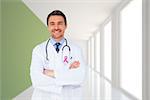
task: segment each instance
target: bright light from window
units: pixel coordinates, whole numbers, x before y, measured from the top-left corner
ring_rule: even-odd
[[[104,28],[104,76],[110,80],[111,80],[111,21],[108,21],[110,22],[106,24]]]
[[[100,81],[100,77],[98,73],[96,76],[97,76],[97,83],[96,81],[97,85],[96,89],[97,93],[97,99],[95,100],[100,100],[100,93],[101,95],[100,91],[101,93],[100,88],[100,83],[101,85]]]
[[[94,53],[95,53],[94,50],[95,49],[94,46],[94,37],[92,37],[91,40],[91,50],[92,56],[91,54],[92,60],[91,58],[92,62],[92,68],[94,68],[95,64],[94,59],[95,61],[94,56],[95,58]]]
[[[88,73],[88,88],[90,95],[92,92],[92,72],[91,68],[88,68],[89,72]]]
[[[99,32],[95,35],[96,41],[96,49],[95,47],[96,51],[96,71],[100,72],[100,32]]]
[[[139,99],[142,99],[142,0],[133,0],[122,10],[121,15],[121,87]]]
[[[89,39],[88,44],[88,65],[91,66],[91,43]]]
[[[95,79],[95,73],[93,69],[91,73],[92,77],[92,98],[95,98],[95,92],[96,94],[95,90],[96,86],[95,85],[96,80]]]

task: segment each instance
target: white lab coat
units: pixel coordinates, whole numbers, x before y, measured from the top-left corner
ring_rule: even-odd
[[[84,63],[81,51],[81,49],[77,46],[69,41],[68,40],[68,45],[69,45],[71,49],[70,56],[71,60],[70,58],[69,64],[65,65],[64,65],[62,57],[62,47],[67,43],[65,42],[64,42],[60,49],[59,53],[57,53],[55,49],[51,43],[49,42],[47,50],[48,50],[48,55],[49,61],[46,61],[46,53],[45,48],[46,50],[46,45],[47,41],[44,42],[38,45],[33,49],[32,56],[32,60],[30,69],[30,73],[32,84],[34,88],[34,91],[32,96],[32,100],[82,100],[82,84],[84,80],[85,76],[85,63]],[[43,74],[43,68],[49,69],[53,69],[55,72],[55,78],[52,78],[47,76]],[[69,66],[72,61],[79,61],[81,66],[75,69],[69,69]]]

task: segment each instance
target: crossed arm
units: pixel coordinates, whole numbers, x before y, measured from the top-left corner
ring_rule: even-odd
[[[46,91],[55,92],[60,92],[60,90],[63,85],[80,85],[84,81],[85,73],[85,65],[80,53],[78,55],[78,59],[77,59],[72,63],[70,64],[69,68],[70,68],[69,70],[63,69],[65,70],[57,69],[58,70],[50,69],[43,69],[44,61],[43,57],[40,55],[39,55],[41,51],[40,51],[39,47],[37,47],[33,50],[32,54],[32,58],[30,70],[30,74],[33,87],[36,88]]]
[[[45,69],[44,67],[43,72],[43,74],[50,77],[54,78],[55,76],[55,71],[52,69]],[[75,69],[79,67],[80,67],[80,62],[78,61],[73,61],[75,62],[71,63],[69,69],[72,70],[70,69]]]

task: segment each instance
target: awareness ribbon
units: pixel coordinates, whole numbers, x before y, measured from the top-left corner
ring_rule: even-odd
[[[68,63],[68,57],[66,55],[64,58],[64,64],[65,62]]]

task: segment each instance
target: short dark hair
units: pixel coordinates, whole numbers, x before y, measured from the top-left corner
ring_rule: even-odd
[[[64,19],[65,25],[67,25],[67,20],[65,15],[62,11],[58,10],[55,10],[51,12],[47,17],[47,27],[48,25],[48,21],[51,15],[52,16],[56,16],[54,15],[62,16]]]

